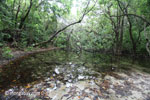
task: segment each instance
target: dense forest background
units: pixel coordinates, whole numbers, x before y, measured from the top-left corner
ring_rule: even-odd
[[[68,50],[81,51],[83,50],[91,52],[111,52],[117,55],[126,54],[131,54],[135,55],[139,54],[146,55],[150,54],[150,8],[150,0],[89,0],[0,0],[0,48],[3,53],[7,52],[6,54],[10,52],[11,48],[15,48],[19,49],[39,47],[50,45],[66,48]]]

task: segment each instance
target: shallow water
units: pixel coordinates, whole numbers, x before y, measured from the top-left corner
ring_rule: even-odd
[[[94,53],[88,53],[84,52],[79,54],[71,52],[62,51],[60,50],[55,50],[57,51],[53,51],[37,54],[32,56],[22,61],[12,63],[8,65],[1,69],[0,70],[0,92],[4,92],[9,89],[13,88],[22,89],[20,88],[25,87],[29,84],[36,84],[42,82],[40,81],[49,80],[56,80],[56,82],[56,86],[54,87],[55,89],[59,87],[57,83],[61,83],[65,84],[67,88],[71,85],[83,80],[90,80],[95,79],[101,77],[102,79],[108,74],[110,74],[117,78],[118,77],[119,79],[119,76],[111,73],[114,72],[125,73],[130,76],[130,72],[132,69],[136,69],[142,71],[150,72],[150,65],[149,67],[150,62],[147,60],[142,59],[138,59],[134,60],[129,57],[115,57],[110,55]]]

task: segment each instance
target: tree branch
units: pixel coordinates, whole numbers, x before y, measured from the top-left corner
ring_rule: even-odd
[[[79,20],[68,25],[54,33],[49,39],[49,40],[39,43],[34,45],[34,47],[44,44],[49,43],[59,34],[61,33],[59,32],[61,32],[68,28],[69,27],[78,23],[81,23],[85,16],[86,15],[95,7],[97,0],[96,0],[94,4],[91,8],[92,9],[87,10],[89,6],[91,0],[89,0],[86,7],[84,12],[82,16]]]
[[[117,16],[114,15],[110,17],[115,17],[128,16],[133,16],[138,18],[142,20],[148,24],[149,26],[150,24],[150,22],[146,19],[138,15],[134,14],[125,14]]]

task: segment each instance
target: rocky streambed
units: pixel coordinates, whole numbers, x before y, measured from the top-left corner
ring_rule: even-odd
[[[142,73],[138,71],[133,71],[135,72],[132,72],[128,75],[124,73],[119,73],[107,74],[103,79],[100,77],[96,77],[98,78],[91,77],[91,79],[84,79],[87,77],[80,76],[78,77],[78,81],[73,83],[68,81],[69,82],[64,83],[58,80],[53,77],[48,78],[36,84],[35,83],[29,84],[23,88],[23,87],[18,88],[18,87],[11,88],[6,91],[5,90],[5,95],[1,95],[1,99],[4,100],[52,100],[150,100],[150,75],[148,74]]]
[[[67,53],[63,51],[56,51],[52,52],[49,52],[41,54],[35,55],[21,62],[17,63],[13,63],[0,70],[1,75],[0,76],[0,86],[1,90],[0,97],[1,100],[150,100],[150,74],[148,73],[149,69],[141,66],[134,62],[134,64],[130,62],[126,62],[126,60],[121,59],[116,61],[110,62],[113,59],[106,58],[108,57],[103,55],[101,56],[93,56],[93,54],[88,54],[80,56],[76,54],[72,53]]]

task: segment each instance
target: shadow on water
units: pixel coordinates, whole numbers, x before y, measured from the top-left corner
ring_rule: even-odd
[[[115,57],[110,55],[100,54],[84,53],[80,54],[76,54],[72,52],[66,53],[68,52],[63,51],[59,51],[55,50],[57,51],[53,51],[37,54],[32,56],[19,62],[10,63],[10,64],[0,69],[0,92],[4,92],[6,90],[15,86],[18,87],[26,86],[28,83],[32,83],[40,81],[50,77],[54,77],[56,79],[61,81],[65,84],[66,82],[70,82],[73,83],[78,81],[79,80],[91,79],[92,78],[97,77],[100,75],[97,73],[104,73],[101,75],[106,75],[106,73],[113,72],[113,71],[122,72],[130,72],[128,71],[132,69],[130,68],[136,68],[136,65],[148,67],[149,66],[147,62],[149,61],[145,61],[143,63],[140,59],[140,61],[132,61],[132,59],[129,59],[125,57]],[[144,71],[150,72],[150,71],[145,68],[141,69]]]

